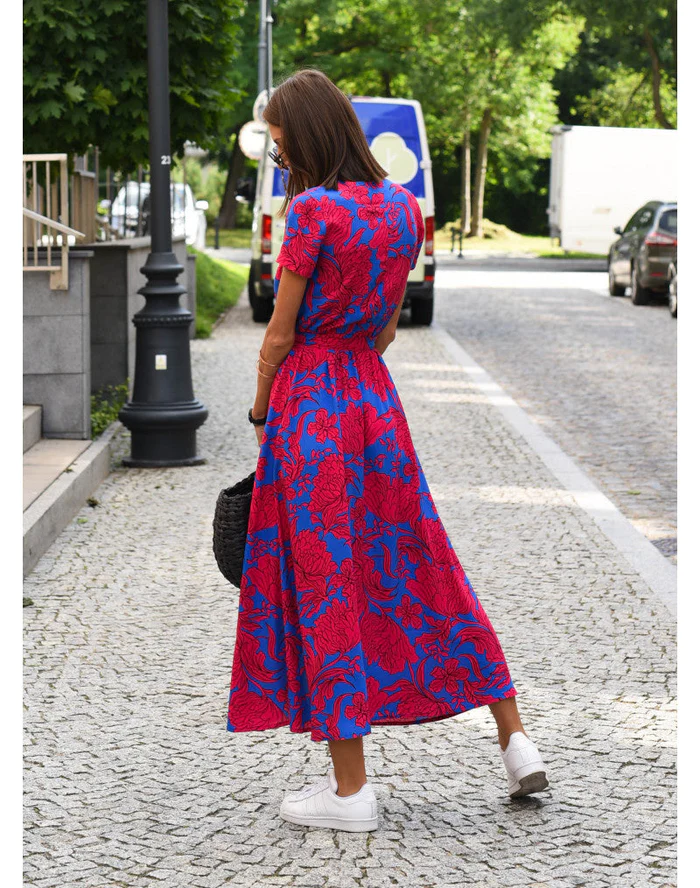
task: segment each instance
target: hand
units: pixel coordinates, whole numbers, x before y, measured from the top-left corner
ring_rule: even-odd
[[[256,425],[254,427],[259,447],[262,443],[262,439],[264,431],[265,426],[261,425]]]

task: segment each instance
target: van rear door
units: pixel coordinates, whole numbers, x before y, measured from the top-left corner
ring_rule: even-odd
[[[421,106],[418,101],[367,97],[353,97],[352,103],[375,157],[387,172],[390,179],[402,185],[416,197],[426,224],[426,237],[415,269],[410,273],[409,282],[420,282],[433,277],[432,234],[434,223],[434,200],[431,169],[426,135]]]

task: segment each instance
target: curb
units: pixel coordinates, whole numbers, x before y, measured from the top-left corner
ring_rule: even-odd
[[[112,471],[112,444],[123,424],[116,419],[70,466],[71,472],[63,472],[31,505],[23,514],[23,577],[27,576],[66,526],[85,504],[86,500]]]
[[[665,606],[672,617],[677,617],[677,569],[622,513],[583,470],[531,418],[446,330],[436,323],[431,328],[434,336],[452,358],[466,371],[472,383],[501,414],[519,436],[525,441],[581,509],[589,515],[604,534]]]

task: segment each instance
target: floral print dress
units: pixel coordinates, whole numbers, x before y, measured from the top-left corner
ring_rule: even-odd
[[[296,196],[289,206],[275,289],[283,266],[309,279],[297,320],[295,343],[274,377],[256,472],[241,585],[226,730],[237,732],[287,727],[319,741],[353,738],[370,733],[371,726],[421,723],[440,719],[516,695],[499,640],[460,563],[438,515],[415,450],[401,401],[383,358],[372,346],[403,298],[409,270],[415,267],[424,236],[423,218],[413,194],[386,179],[381,185],[341,181],[336,191],[317,186]]]

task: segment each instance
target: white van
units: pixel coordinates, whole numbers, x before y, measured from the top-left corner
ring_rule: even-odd
[[[433,245],[434,233],[434,200],[431,165],[421,104],[412,100],[366,97],[351,97],[352,104],[368,140],[370,148],[380,164],[388,173],[388,178],[406,187],[416,198],[423,214],[425,225],[425,239],[416,268],[410,272],[403,305],[410,308],[412,323],[429,326],[433,315],[435,262]],[[263,157],[259,163],[252,226],[252,256],[249,280],[249,297],[255,321],[268,322],[274,307],[273,284],[276,272],[276,260],[283,240],[285,224],[277,215],[284,201],[284,185],[281,172],[267,155],[273,146],[268,137]]]

